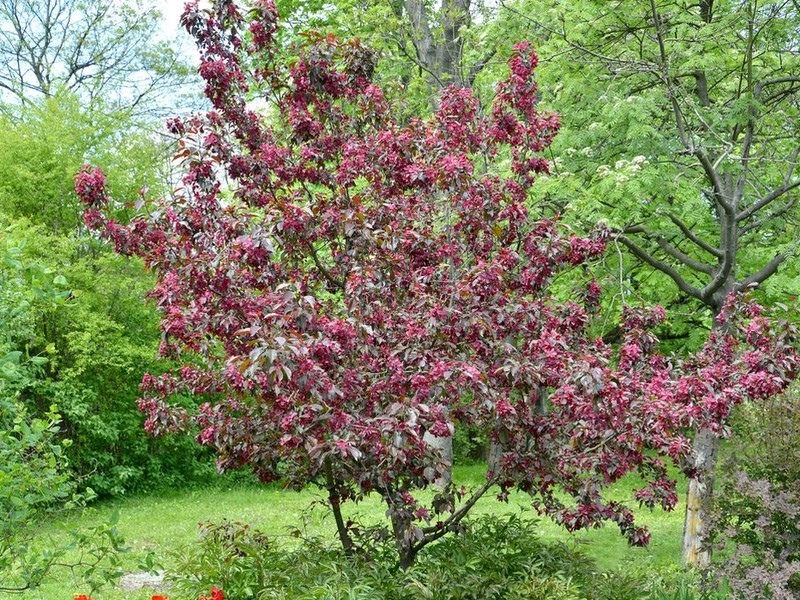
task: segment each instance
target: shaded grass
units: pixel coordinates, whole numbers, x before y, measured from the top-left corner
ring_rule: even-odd
[[[288,548],[298,543],[291,529],[300,528],[312,536],[321,536],[335,543],[333,522],[321,504],[324,498],[321,492],[312,489],[296,492],[282,490],[276,486],[237,486],[159,494],[155,496],[131,497],[104,503],[68,524],[80,526],[105,518],[116,511],[119,515],[118,528],[131,550],[125,556],[125,570],[134,572],[148,553],[153,553],[157,561],[168,566],[171,550],[196,541],[198,522],[218,522],[224,519],[249,523]],[[528,518],[538,520],[536,530],[544,541],[569,541],[580,546],[596,563],[600,570],[624,569],[626,564],[634,563],[640,569],[646,566],[656,568],[679,564],[683,516],[683,501],[670,514],[662,510],[636,510],[637,521],[648,526],[653,534],[648,548],[630,548],[615,526],[611,525],[597,529],[570,534],[546,518],[540,518],[530,507],[529,497],[512,492],[507,503],[500,503],[490,495],[482,499],[473,511],[472,515],[522,513]],[[71,598],[73,593],[86,592],[62,570],[40,589],[14,597],[25,599],[59,600]],[[346,516],[365,524],[385,523],[385,508],[375,496],[357,505],[346,506]],[[476,486],[483,481],[485,465],[457,466],[454,476],[459,485]],[[629,476],[611,490],[607,498],[633,505],[632,490],[640,483],[637,477]],[[95,599],[150,599],[150,593],[125,593],[119,590],[106,589],[94,595]],[[679,481],[679,498],[685,498],[685,481]]]

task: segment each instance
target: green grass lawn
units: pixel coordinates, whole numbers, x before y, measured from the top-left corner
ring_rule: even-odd
[[[227,519],[251,524],[280,543],[289,545],[297,542],[290,534],[290,528],[304,525],[309,534],[329,537],[334,542],[334,525],[323,508],[308,508],[312,502],[324,498],[319,492],[309,490],[298,493],[271,487],[262,488],[245,486],[169,493],[153,496],[133,497],[100,504],[90,513],[73,521],[76,525],[107,517],[116,510],[119,515],[118,528],[131,549],[125,558],[126,568],[132,571],[148,552],[153,552],[162,563],[169,564],[169,551],[197,540],[199,522]],[[538,519],[538,530],[543,539],[569,541],[581,546],[596,562],[601,571],[622,568],[630,562],[657,567],[679,564],[683,514],[682,501],[674,512],[637,510],[638,521],[651,529],[652,539],[649,548],[630,548],[614,525],[570,535],[547,519],[537,517],[524,494],[512,494],[508,503],[500,503],[490,495],[480,501],[472,514],[503,514],[522,511],[532,519]],[[42,588],[13,597],[25,599],[70,600],[73,593],[83,592],[67,572],[59,572]],[[346,506],[346,514],[365,523],[383,522],[385,509],[376,497],[355,506]],[[455,480],[468,485],[480,483],[485,465],[456,467]],[[631,502],[631,490],[639,482],[634,476],[619,483],[610,495],[614,500]],[[107,589],[93,595],[95,599],[150,599],[150,593],[127,594],[119,590]],[[682,500],[685,494],[685,486],[680,482],[679,491]]]

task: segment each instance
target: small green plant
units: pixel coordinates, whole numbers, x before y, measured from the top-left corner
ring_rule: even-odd
[[[498,599],[515,598],[558,600],[712,600],[715,596],[701,593],[693,576],[679,569],[669,570],[630,566],[611,573],[598,573],[595,563],[579,549],[564,543],[543,542],[539,536],[535,519],[515,515],[510,517],[486,516],[465,523],[462,532],[431,546],[412,567],[404,571],[399,568],[389,540],[373,539],[368,552],[358,552],[350,557],[315,538],[299,537],[300,545],[291,548],[283,547],[248,525],[228,521],[201,525],[199,542],[176,553],[173,569],[167,576],[174,582],[173,592],[179,597],[194,597],[217,584],[231,600],[263,599],[344,598],[392,600]]]
[[[122,540],[117,531],[114,520],[84,529],[67,529],[61,539],[37,537],[38,527],[44,520],[52,521],[65,512],[81,507],[94,496],[90,489],[81,494],[68,462],[67,450],[72,443],[61,436],[62,416],[54,404],[34,412],[22,400],[49,362],[47,352],[39,353],[32,351],[30,342],[36,317],[59,305],[68,297],[65,279],[35,261],[26,260],[18,246],[10,243],[4,253],[0,252],[0,343],[0,592],[13,593],[36,588],[57,568],[67,569],[93,590],[117,576]]]

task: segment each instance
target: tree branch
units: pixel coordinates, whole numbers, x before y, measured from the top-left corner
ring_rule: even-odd
[[[619,235],[617,239],[625,245],[637,258],[670,277],[674,281],[681,291],[699,300],[704,301],[703,295],[699,289],[686,282],[677,270],[666,263],[657,259],[640,247],[625,235]]]
[[[787,185],[785,183],[757,201],[749,207],[736,215],[736,222],[742,222],[753,216],[756,212],[788,192],[800,186],[800,180]]]
[[[768,263],[758,271],[752,274],[744,279],[736,285],[736,289],[739,291],[743,290],[751,286],[760,284],[775,273],[782,262],[786,261],[787,255],[783,253],[779,253]]]
[[[668,215],[670,219],[682,232],[686,237],[696,245],[710,254],[718,258],[722,258],[723,254],[721,250],[712,246],[700,238],[693,232],[691,230],[688,225],[673,213],[669,213]]]
[[[744,227],[740,228],[739,233],[739,238],[741,238],[753,231],[756,230],[769,221],[783,216],[791,210],[797,204],[797,199],[795,197],[784,206],[779,209],[773,211],[764,217]]]
[[[622,233],[642,233],[654,239],[660,248],[665,252],[686,266],[710,276],[714,274],[714,267],[696,260],[692,258],[667,240],[663,235],[655,233],[643,225],[637,225],[625,229]]]
[[[668,242],[663,236],[660,235],[655,239],[660,248],[677,260],[683,264],[693,269],[711,276],[714,272],[714,268],[710,265],[697,261],[693,259]]]
[[[468,513],[475,504],[496,482],[495,477],[489,479],[463,504],[446,519],[435,526],[423,528],[423,538],[413,545],[413,552],[416,553],[429,544],[444,536],[450,529],[454,525],[460,522]]]
[[[683,115],[679,105],[673,88],[672,77],[669,71],[668,60],[664,38],[661,29],[661,20],[654,0],[650,0],[651,10],[655,33],[659,48],[661,77],[666,89],[681,142],[685,149],[695,156],[700,162],[703,169],[712,185],[715,200],[724,211],[730,214],[734,213],[734,207],[724,194],[724,186],[712,161],[703,149],[695,146],[694,142],[688,136]]]

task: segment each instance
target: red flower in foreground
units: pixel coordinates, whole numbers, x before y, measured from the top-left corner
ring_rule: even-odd
[[[208,596],[204,595],[200,595],[199,600],[224,600],[224,595],[223,591],[215,586],[212,586],[210,595]]]

